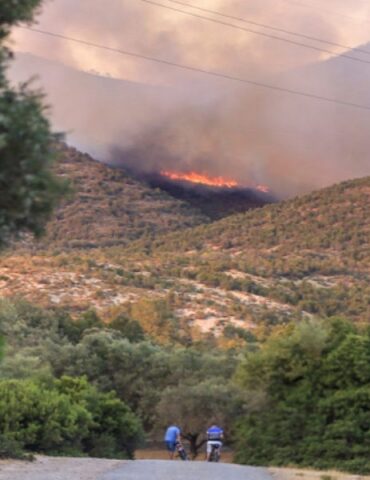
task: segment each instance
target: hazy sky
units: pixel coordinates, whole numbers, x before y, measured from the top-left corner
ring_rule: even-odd
[[[70,138],[101,159],[149,170],[167,169],[200,170],[237,179],[242,183],[267,183],[282,196],[291,195],[352,177],[370,174],[370,143],[368,132],[370,113],[240,84],[137,59],[17,29],[13,36],[13,47],[19,52],[28,52],[85,72],[99,72],[100,76],[91,78],[75,76],[71,70],[42,65],[31,59],[22,59],[13,77],[18,80],[40,72],[41,83],[49,95],[56,127],[73,133]],[[186,15],[137,0],[47,0],[38,19],[38,28],[100,44],[204,69],[370,106],[370,54],[346,52],[369,63],[360,63],[337,57],[347,49],[285,34],[192,9],[163,0],[154,2],[228,23],[330,50],[333,54],[305,48]],[[352,47],[361,46],[370,52],[370,3],[360,0],[326,0],[324,4],[315,0],[182,0],[197,6]],[[122,82],[103,80],[107,77],[138,82],[149,87],[136,90]]]
[[[264,72],[276,72],[298,67],[305,63],[328,58],[328,54],[295,46],[218,24],[146,3],[140,0],[65,0],[46,0],[42,13],[38,18],[40,28],[116,48],[124,49],[191,65],[238,75],[257,75]],[[367,43],[370,39],[370,2],[359,0],[325,0],[325,8],[316,0],[183,0],[188,3],[245,19],[351,46]],[[171,68],[72,43],[44,37],[38,34],[18,30],[15,34],[17,49],[36,53],[50,59],[62,61],[69,65],[88,70],[94,70],[120,78],[131,79],[150,83],[179,81],[178,72]],[[294,40],[340,53],[343,49],[284,34],[211,14],[172,3],[167,0],[157,0],[157,3],[246,28]],[[194,76],[190,74],[184,80],[192,80]]]

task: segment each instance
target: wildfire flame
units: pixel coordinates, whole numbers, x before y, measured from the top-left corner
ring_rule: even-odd
[[[214,177],[192,171],[187,173],[176,172],[172,171],[162,171],[161,174],[173,180],[186,181],[194,183],[206,185],[210,186],[232,188],[239,186],[236,181],[218,176]]]
[[[160,174],[172,180],[179,181],[184,181],[199,184],[216,187],[225,188],[231,188],[242,187],[237,181],[227,178],[219,176],[209,176],[209,175],[192,171],[186,173],[184,172],[177,172],[173,171],[163,170]],[[252,188],[264,193],[269,193],[269,188],[265,185],[254,185]]]

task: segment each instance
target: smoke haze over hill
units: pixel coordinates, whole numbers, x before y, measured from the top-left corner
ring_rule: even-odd
[[[323,102],[190,72],[28,32],[20,29],[14,33],[14,45],[19,53],[18,62],[11,73],[16,81],[39,73],[40,83],[48,93],[56,128],[69,132],[73,143],[107,161],[146,171],[167,169],[203,171],[236,179],[242,184],[266,183],[281,196],[290,196],[348,178],[370,174],[368,123],[370,112]],[[77,2],[67,0],[63,2],[47,2],[40,18],[40,28],[101,44],[200,68],[333,98],[370,106],[370,65],[337,57],[346,50],[284,34],[274,35],[333,51],[333,55],[274,40],[134,0],[112,0],[108,7],[99,1]],[[365,3],[330,0],[324,10],[319,4],[266,0],[251,2],[229,0],[203,1],[196,5],[254,21],[352,46],[369,42],[370,7]],[[164,5],[211,17],[210,15],[162,0]],[[246,28],[251,25],[214,16],[212,18]],[[357,52],[346,53],[370,62],[370,55]],[[252,29],[271,34],[269,30],[255,27]],[[38,56],[25,55],[28,51]],[[362,49],[370,51],[370,45]]]

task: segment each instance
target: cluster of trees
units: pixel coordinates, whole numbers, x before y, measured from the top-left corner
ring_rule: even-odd
[[[54,349],[69,345],[78,345],[85,332],[103,329],[104,325],[96,314],[88,312],[75,322],[68,316],[62,313],[50,314],[25,302],[11,303],[3,299],[0,304],[0,327],[5,340],[4,357],[0,365],[0,412],[0,456],[21,456],[26,452],[30,453],[35,452],[82,455],[117,458],[133,458],[135,449],[143,441],[143,429],[141,420],[132,410],[124,399],[118,397],[113,388],[99,389],[84,375],[57,375],[48,357]],[[133,338],[140,338],[142,332],[138,326],[118,317],[112,326],[118,334],[123,331]],[[53,360],[58,363],[58,357],[55,353]]]
[[[0,303],[0,322],[6,341],[5,355],[0,365],[0,378],[20,382],[29,381],[55,384],[58,379],[82,377],[102,395],[113,391],[119,401],[123,402],[141,421],[146,432],[153,432],[161,438],[166,425],[173,422],[181,422],[184,431],[190,442],[193,456],[199,452],[209,422],[218,421],[224,425],[227,432],[231,431],[233,420],[244,409],[240,389],[231,382],[237,363],[237,353],[233,351],[210,350],[204,346],[184,347],[177,343],[159,343],[150,339],[135,320],[119,315],[107,325],[92,311],[73,319],[63,311],[46,311],[22,301],[11,302],[3,299]],[[83,453],[94,454],[99,450],[82,448]],[[126,447],[123,443],[121,448],[125,451]]]
[[[329,322],[306,321],[286,328],[274,335],[256,352],[249,352],[238,369],[237,376],[239,383],[248,395],[249,412],[238,421],[236,429],[236,457],[238,462],[259,465],[284,465],[291,464],[322,468],[334,468],[363,473],[370,472],[369,450],[370,443],[370,331],[368,327],[361,330],[345,320],[334,319]]]
[[[161,438],[165,427],[172,422],[180,423],[194,456],[198,454],[205,440],[204,433],[209,423],[220,423],[225,427],[227,439],[234,438],[237,462],[260,465],[281,465],[292,464],[322,468],[335,468],[362,473],[370,471],[367,453],[370,447],[370,329],[337,318],[325,321],[309,320],[277,327],[271,335],[258,343],[245,343],[241,350],[223,351],[202,346],[184,347],[178,344],[162,344],[151,340],[134,320],[119,316],[106,326],[95,313],[89,312],[74,320],[62,311],[46,311],[21,301],[13,302],[3,299],[0,303],[0,322],[6,341],[5,355],[0,365],[0,410],[7,413],[0,420],[0,452],[16,451],[14,446],[31,451],[58,452],[105,456],[132,456],[144,430]]]
[[[109,458],[133,458],[134,452],[142,437],[141,423],[125,403],[118,399],[115,393],[101,393],[84,378],[62,376],[60,379],[36,380],[29,379],[17,380],[0,380],[0,445],[0,456],[22,455],[22,451],[53,454],[85,455]]]

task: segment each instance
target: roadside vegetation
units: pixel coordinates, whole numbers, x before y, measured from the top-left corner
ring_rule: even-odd
[[[105,458],[133,458],[134,452],[142,436],[142,428],[139,420],[124,402],[120,401],[114,392],[101,393],[83,378],[63,376],[59,379],[49,378],[0,380],[0,410],[2,414],[0,418],[0,457],[15,456],[22,458],[26,454],[39,453],[59,455],[86,455]]]
[[[142,440],[142,427],[148,433],[159,433],[160,439],[166,424],[188,418],[185,432],[192,443],[192,452],[195,456],[203,444],[205,431],[210,420],[222,422],[229,436],[234,416],[242,411],[242,403],[238,388],[231,382],[237,363],[236,351],[221,351],[204,342],[196,347],[185,347],[173,342],[158,343],[146,335],[135,320],[119,316],[106,326],[94,312],[89,312],[74,320],[64,311],[51,312],[33,306],[23,301],[13,302],[3,299],[0,303],[0,322],[6,342],[5,355],[0,365],[0,410],[6,413],[1,424],[3,452],[8,441],[12,445],[16,442],[27,451],[55,452],[108,457],[131,457]],[[50,436],[53,429],[55,437]]]
[[[325,469],[333,468],[362,474],[370,472],[370,464],[368,454],[370,446],[370,331],[368,326],[359,328],[344,320],[334,319],[328,322],[305,322],[289,327],[275,334],[256,351],[247,353],[238,368],[237,377],[239,384],[250,397],[248,413],[236,423],[236,460],[242,463],[260,465],[295,465]]]
[[[131,318],[119,316],[106,325],[95,312],[88,312],[73,320],[64,310],[47,311],[22,301],[1,300],[0,305],[0,321],[7,346],[0,367],[0,411],[5,412],[0,418],[2,455],[37,452],[127,458],[131,458],[146,436],[160,439],[167,424],[180,423],[192,455],[196,456],[204,449],[205,431],[209,423],[217,422],[224,426],[228,443],[233,445],[237,462],[256,465],[292,465],[325,469],[329,468],[364,474],[370,472],[368,459],[370,414],[370,331],[367,325],[358,326],[341,318],[310,319],[275,327],[268,337],[260,336],[230,349],[219,348],[207,337],[193,346],[185,346],[175,340],[156,341],[143,331],[138,322]]]

